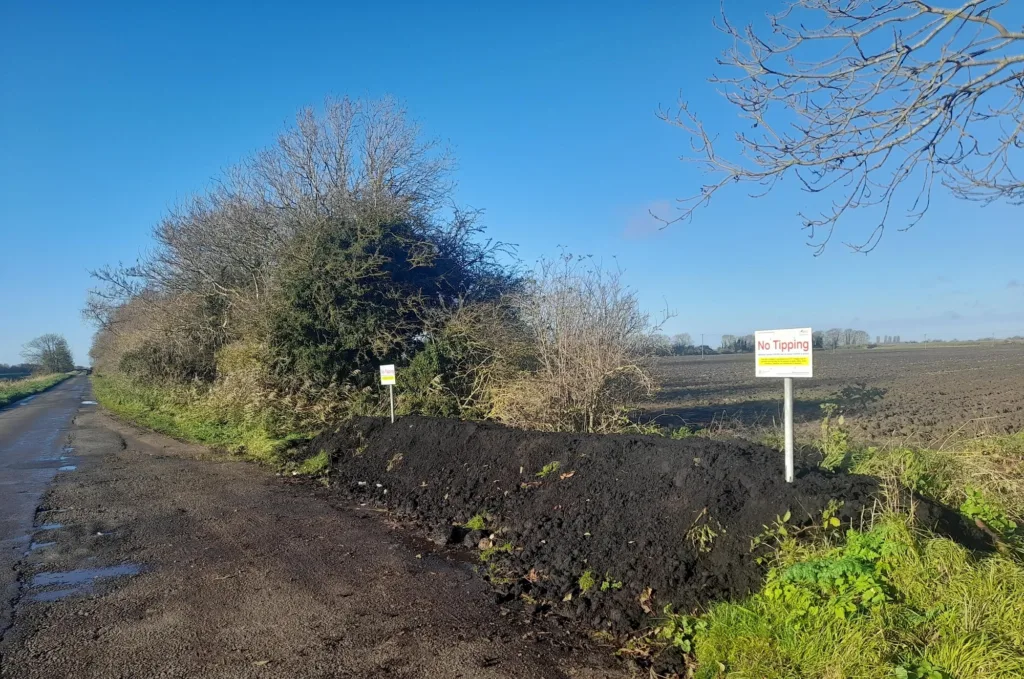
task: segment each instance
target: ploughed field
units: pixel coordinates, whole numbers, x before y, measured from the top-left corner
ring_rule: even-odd
[[[937,446],[962,437],[1015,432],[1024,429],[1024,342],[929,347],[918,346],[814,352],[814,378],[795,382],[795,415],[798,439],[816,435],[824,403],[836,403],[858,440],[896,441]],[[654,402],[644,405],[643,418],[667,426],[748,428],[780,426],[782,419],[782,380],[754,377],[754,354],[699,357],[672,357],[659,359],[655,370],[662,387]]]

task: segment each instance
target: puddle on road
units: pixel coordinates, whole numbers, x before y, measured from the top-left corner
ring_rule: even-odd
[[[77,467],[76,465],[65,465],[58,468],[58,471],[61,472],[73,471],[78,468]]]
[[[50,541],[46,542],[32,542],[29,547],[29,551],[34,551],[52,546],[57,543],[54,541]]]
[[[98,579],[129,576],[138,574],[141,569],[138,565],[129,563],[106,567],[79,569],[62,572],[46,572],[35,575],[32,580],[31,587],[36,588],[58,585],[77,586],[90,583]]]
[[[71,596],[90,592],[94,584],[99,580],[132,576],[136,575],[141,572],[141,567],[131,563],[105,567],[81,569],[62,572],[46,572],[35,575],[30,584],[30,589],[38,589],[56,587],[61,588],[32,593],[29,598],[34,601],[56,601]]]
[[[97,405],[97,402],[92,400],[85,400],[87,401],[82,401],[82,405],[84,406],[91,405]]]
[[[44,523],[38,527],[38,530],[43,531],[47,531],[60,529],[64,527],[64,524],[60,523]]]
[[[71,589],[53,590],[35,593],[29,596],[29,600],[37,602],[50,602],[55,601],[72,596],[83,591],[80,589],[75,588]]]

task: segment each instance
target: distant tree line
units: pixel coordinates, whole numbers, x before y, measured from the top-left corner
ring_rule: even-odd
[[[835,350],[840,347],[847,347],[866,346],[870,344],[870,335],[864,330],[834,328],[824,331],[815,331],[812,335],[812,344],[814,348]]]
[[[834,349],[842,347],[872,346],[870,336],[865,330],[833,328],[825,331],[813,331],[812,344],[815,349]],[[661,356],[677,356],[701,354],[701,347],[693,344],[690,333],[680,333],[672,336],[656,335],[654,339],[655,354]],[[755,351],[755,340],[753,334],[740,335],[724,334],[717,350],[705,345],[703,354],[720,354],[751,353]],[[896,335],[876,336],[874,345],[897,344],[901,342],[900,336]]]
[[[0,378],[18,378],[30,375],[38,369],[38,366],[29,363],[15,364],[6,364],[0,363]]]
[[[680,333],[670,336],[659,334],[654,335],[653,343],[655,356],[711,355],[719,353],[708,345],[702,346],[694,345],[690,333]]]
[[[727,334],[722,336],[719,353],[743,353],[754,352],[755,348],[754,334],[749,334],[741,336]]]

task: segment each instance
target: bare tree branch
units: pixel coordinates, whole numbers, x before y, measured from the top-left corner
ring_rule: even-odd
[[[846,245],[865,253],[877,246],[895,211],[903,212],[900,230],[914,226],[928,210],[936,180],[956,197],[988,203],[1000,200],[1024,204],[1024,180],[1019,175],[1024,147],[1024,32],[996,19],[1009,0],[967,0],[957,7],[943,7],[921,0],[794,0],[780,13],[769,15],[770,34],[762,35],[752,25],[736,28],[724,13],[716,26],[734,42],[718,61],[736,75],[712,78],[727,101],[750,123],[750,131],[736,132],[733,146],[720,152],[721,142],[682,100],[675,109],[663,109],[658,116],[691,135],[692,153],[682,159],[696,164],[713,179],[696,194],[680,200],[680,214],[662,219],[666,225],[688,219],[720,190],[734,183],[757,184],[761,196],[788,175],[810,194],[820,194],[829,202],[818,214],[799,213],[816,254],[820,254],[832,238],[839,220],[850,210],[874,208],[879,220],[867,238]]]

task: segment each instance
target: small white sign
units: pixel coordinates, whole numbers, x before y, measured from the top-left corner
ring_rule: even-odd
[[[394,365],[380,365],[380,377],[382,385],[396,385],[396,373]]]
[[[798,328],[761,331],[755,331],[756,377],[791,378],[809,378],[813,376],[812,328]]]

